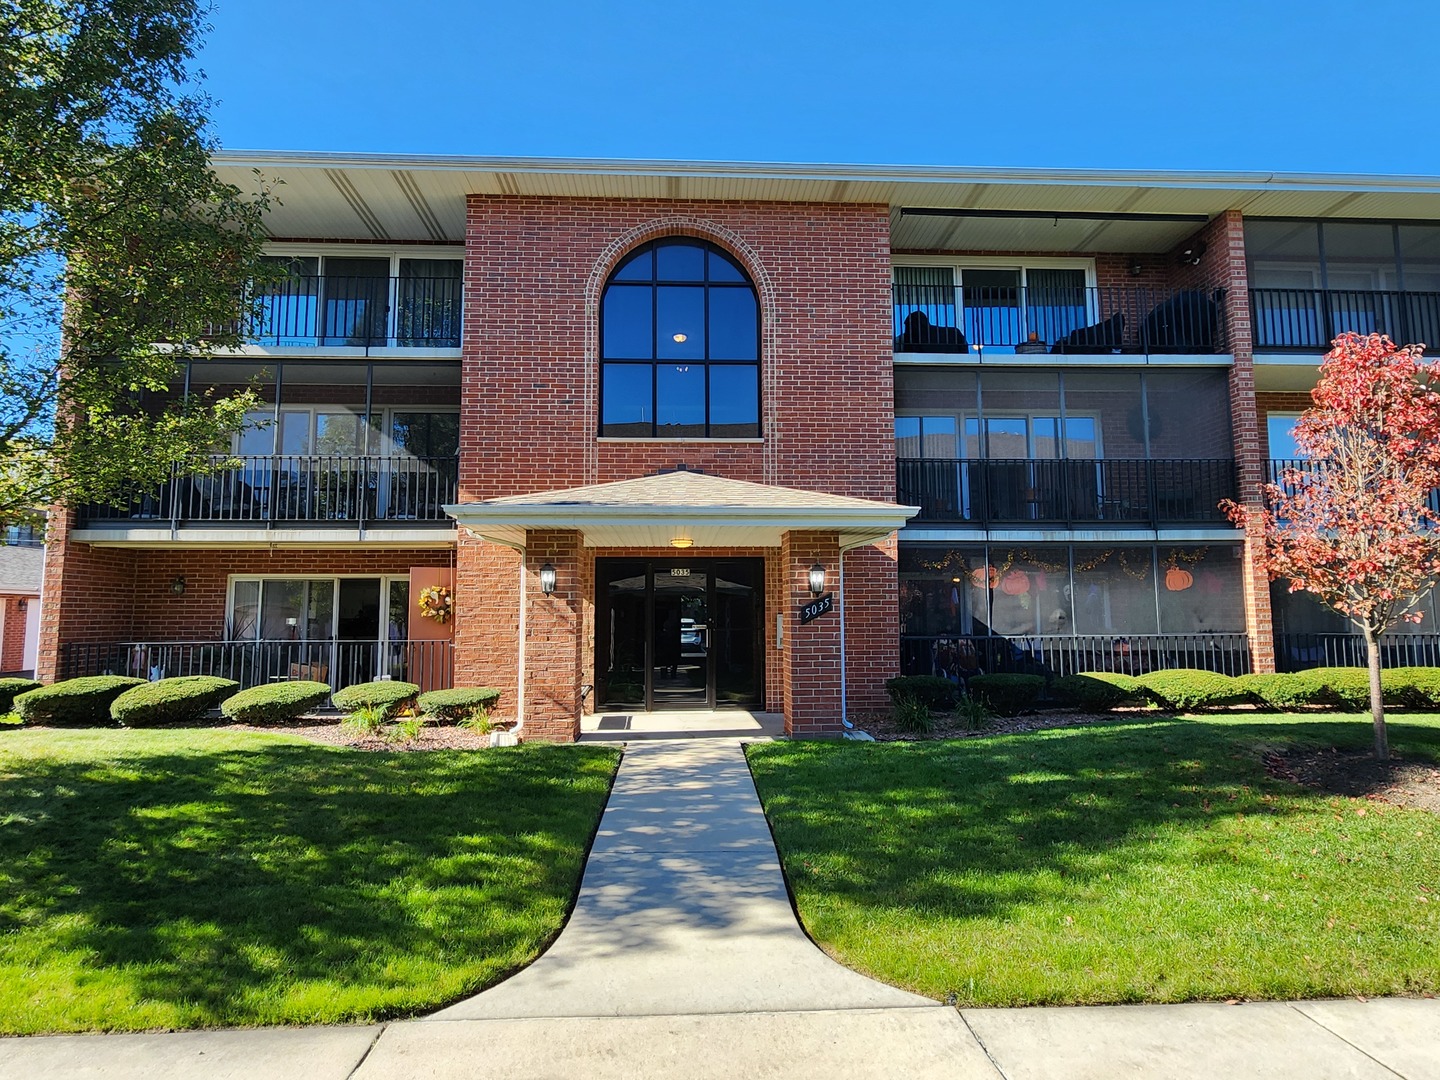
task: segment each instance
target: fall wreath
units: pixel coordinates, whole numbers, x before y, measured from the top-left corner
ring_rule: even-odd
[[[418,606],[422,616],[432,619],[441,624],[447,623],[453,614],[453,599],[450,589],[443,586],[431,586],[419,591]]]

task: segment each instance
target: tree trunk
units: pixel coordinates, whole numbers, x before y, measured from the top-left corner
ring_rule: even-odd
[[[1378,760],[1387,760],[1389,756],[1387,731],[1384,713],[1381,677],[1381,667],[1378,637],[1371,628],[1366,627],[1364,633],[1367,650],[1371,712],[1374,731],[1374,753]]]

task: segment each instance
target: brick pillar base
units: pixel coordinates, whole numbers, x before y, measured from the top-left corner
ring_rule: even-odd
[[[585,558],[579,531],[572,530],[528,530],[525,555],[523,650],[523,726],[520,737],[525,741],[571,742],[579,738],[581,714],[583,605]],[[555,568],[557,585],[552,596],[542,593],[540,570],[547,562]]]
[[[828,570],[826,592],[838,592],[839,540],[835,532],[789,532],[782,537],[780,563],[786,578],[784,594],[785,639],[782,660],[785,730],[788,735],[835,735],[841,733],[841,675],[840,612],[837,608],[805,625],[799,624],[799,608],[813,599],[808,582],[809,569],[817,562]]]

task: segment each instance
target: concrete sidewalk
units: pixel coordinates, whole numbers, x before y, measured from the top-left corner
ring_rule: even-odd
[[[500,985],[421,1020],[363,1027],[30,1038],[0,1041],[0,1080],[189,1080],[398,1080],[402,1078],[636,1078],[945,1077],[954,1080],[1097,1080],[1119,1077],[1190,1078],[1440,1078],[1440,1001],[1401,1000],[960,1011],[865,978],[831,961],[807,939],[796,924],[764,817],[738,740],[634,743],[628,748],[597,835],[574,913],[559,939],[536,963]]]

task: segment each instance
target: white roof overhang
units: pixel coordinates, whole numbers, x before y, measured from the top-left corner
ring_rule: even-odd
[[[882,204],[891,208],[894,248],[979,250],[998,242],[1008,251],[1046,244],[1050,250],[1156,252],[1194,231],[1196,222],[1234,208],[1248,215],[1440,220],[1440,177],[1237,172],[1186,172],[625,160],[257,151],[225,151],[213,158],[217,175],[247,191],[256,187],[256,176],[284,180],[280,202],[265,219],[271,235],[284,238],[353,239],[384,243],[463,241],[468,194]],[[1011,219],[904,215],[906,209],[949,209],[1022,215]],[[1071,216],[1045,219],[1046,212]]]

